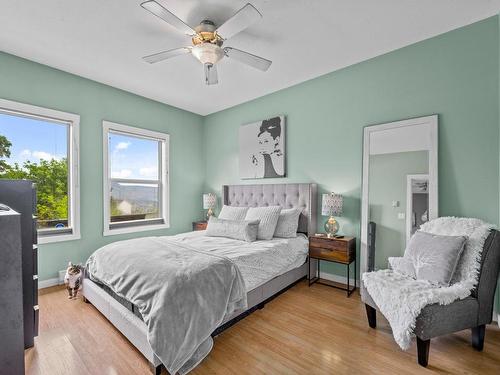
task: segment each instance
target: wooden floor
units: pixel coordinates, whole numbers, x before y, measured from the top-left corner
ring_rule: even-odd
[[[314,285],[309,288],[305,282],[301,282],[257,311],[216,337],[213,351],[191,374],[381,374],[435,373],[464,374],[500,374],[500,329],[495,325],[487,326],[484,352],[477,352],[470,346],[470,331],[465,331],[431,341],[429,367],[425,369],[417,365],[415,343],[408,352],[401,351],[394,341],[387,323],[378,315],[378,328],[374,331],[367,326],[364,306],[355,292],[348,300],[343,292],[321,285]],[[88,374],[120,375],[125,374],[148,374],[150,370],[148,363],[136,349],[91,305],[78,300],[67,300],[66,291],[58,288],[44,290],[40,298],[40,334],[35,343],[35,347],[26,352],[26,371],[27,375]]]

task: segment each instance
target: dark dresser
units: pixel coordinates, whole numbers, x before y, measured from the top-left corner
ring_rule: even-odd
[[[24,346],[23,323],[22,264],[21,239],[21,215],[13,210],[0,207],[0,375],[16,375],[24,374]]]
[[[34,345],[34,337],[38,335],[38,289],[37,234],[36,211],[36,193],[35,184],[27,180],[12,180],[0,179],[0,203],[4,204],[20,214],[21,255],[22,269],[23,322],[24,330],[24,349]],[[0,340],[4,344],[5,340]]]

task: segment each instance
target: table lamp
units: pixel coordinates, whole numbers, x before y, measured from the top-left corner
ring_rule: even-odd
[[[207,221],[209,220],[210,216],[214,216],[213,208],[214,209],[215,209],[217,202],[217,198],[215,194],[213,193],[205,193],[207,194],[203,194],[203,208],[208,210],[206,215]]]
[[[334,216],[341,216],[343,208],[343,195],[333,193],[323,194],[322,197],[322,216],[330,216],[325,223],[324,227],[328,238],[334,237],[337,233],[339,229],[339,225],[337,221]]]

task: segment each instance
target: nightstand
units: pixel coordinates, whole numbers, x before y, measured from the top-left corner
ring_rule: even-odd
[[[311,279],[310,268],[308,276],[309,286],[316,282],[325,285],[337,288],[346,291],[348,298],[357,287],[356,274],[356,237],[330,238],[323,236],[311,236],[309,239],[309,258],[313,259],[317,259],[317,272],[315,277]],[[347,269],[347,284],[345,288],[334,285],[321,282],[319,277],[320,275],[320,261],[325,261],[337,263],[345,265]],[[354,262],[354,287],[350,287],[350,265]]]
[[[195,221],[197,222],[192,222],[192,225],[193,231],[197,231],[206,230],[207,225],[207,221]]]

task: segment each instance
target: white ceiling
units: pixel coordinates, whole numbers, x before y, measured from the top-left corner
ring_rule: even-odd
[[[143,62],[141,56],[190,44],[189,38],[140,7],[141,0],[0,0],[0,50],[38,62],[203,115],[221,110],[338,69],[497,14],[500,8],[500,0],[230,0],[157,0],[193,27],[206,17],[219,25],[249,1],[263,14],[263,19],[224,44],[273,60],[271,68],[264,73],[225,58],[218,65],[219,85],[206,87],[202,65],[189,54],[153,65]]]

